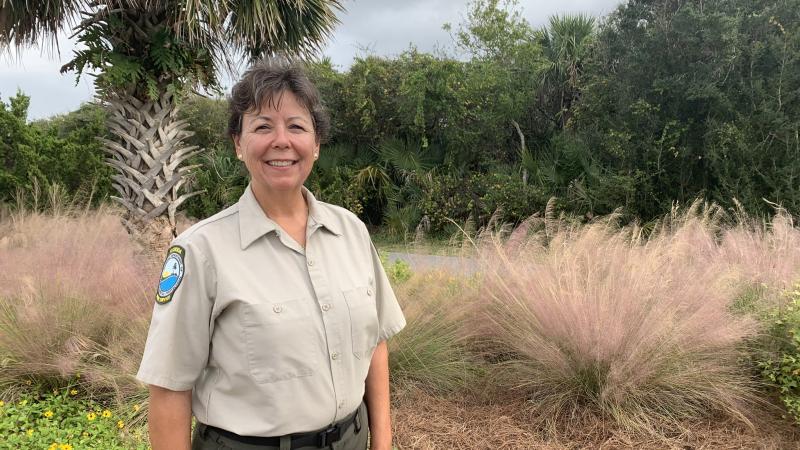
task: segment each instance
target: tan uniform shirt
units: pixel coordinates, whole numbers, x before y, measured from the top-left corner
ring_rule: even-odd
[[[174,240],[163,271],[143,358],[137,376],[142,382],[174,390],[193,390],[192,410],[198,421],[243,435],[274,436],[320,429],[344,417],[358,408],[365,391],[365,381],[374,347],[404,328],[405,320],[363,222],[343,208],[316,201],[311,193],[303,188],[309,211],[305,250],[266,216],[248,187],[237,204],[196,224]]]

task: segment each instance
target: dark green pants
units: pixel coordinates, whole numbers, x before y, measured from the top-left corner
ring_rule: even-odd
[[[288,437],[282,439],[281,446],[261,446],[242,443],[225,437],[218,434],[212,430],[208,430],[204,433],[199,433],[200,427],[196,427],[192,441],[192,450],[289,450],[291,443]],[[360,432],[356,433],[354,424],[345,430],[340,440],[326,447],[329,450],[363,450],[367,449],[368,439],[368,413],[364,402],[359,408]],[[312,450],[317,449],[317,447],[301,447],[300,450]]]

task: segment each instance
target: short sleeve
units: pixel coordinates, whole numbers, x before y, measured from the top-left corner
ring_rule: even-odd
[[[196,246],[177,240],[172,244],[163,268],[160,282],[154,295],[156,300],[142,360],[136,378],[142,382],[172,390],[180,391],[192,389],[207,363],[209,353],[212,313],[215,294],[215,270]],[[182,252],[181,258],[174,256]]]
[[[406,321],[381,262],[377,251],[371,242],[371,254],[373,270],[375,274],[376,303],[379,322],[379,341],[387,340],[405,327]]]

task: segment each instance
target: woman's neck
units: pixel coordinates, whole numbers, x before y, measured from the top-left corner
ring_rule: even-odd
[[[305,220],[308,214],[307,204],[301,189],[290,191],[264,191],[253,188],[253,193],[257,201],[267,216],[271,219],[279,222],[283,220],[296,220],[300,219]]]

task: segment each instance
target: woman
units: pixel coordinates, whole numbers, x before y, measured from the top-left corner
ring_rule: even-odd
[[[250,449],[366,449],[368,429],[371,449],[391,449],[387,339],[399,331],[406,323],[363,223],[347,210],[317,201],[304,186],[330,125],[316,90],[299,67],[275,59],[252,66],[231,91],[229,129],[238,156],[250,173],[250,183],[237,204],[191,227],[174,240],[166,258],[138,379],[150,385],[149,431],[153,450],[190,449],[191,415],[198,420],[191,445],[193,449],[243,448]]]

